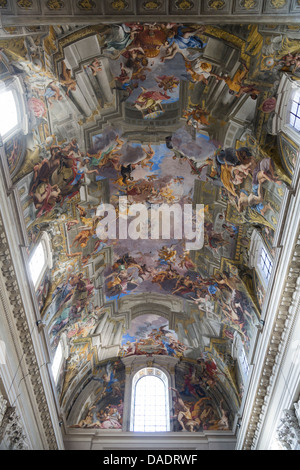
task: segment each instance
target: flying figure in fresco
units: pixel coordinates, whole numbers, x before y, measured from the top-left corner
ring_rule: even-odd
[[[300,66],[300,49],[292,29],[286,28],[275,36],[254,25],[209,25],[168,23],[150,22],[126,22],[127,9],[122,24],[87,26],[77,31],[70,25],[56,26],[0,40],[0,75],[8,86],[15,76],[22,85],[22,93],[28,113],[15,134],[4,138],[5,176],[18,196],[24,215],[24,229],[28,234],[30,257],[44,232],[49,235],[47,242],[53,256],[53,266],[48,263],[37,291],[37,301],[48,332],[53,354],[62,337],[66,338],[69,354],[62,369],[58,388],[66,417],[78,416],[77,427],[121,430],[124,401],[122,375],[126,361],[115,362],[112,354],[128,358],[128,362],[155,365],[158,355],[163,357],[161,363],[175,363],[171,392],[174,404],[173,422],[175,431],[228,430],[242,394],[239,374],[230,374],[232,342],[241,339],[247,358],[256,337],[258,318],[266,295],[254,268],[248,269],[256,234],[273,257],[277,226],[283,227],[279,215],[288,181],[293,179],[298,157],[297,148],[281,133],[276,137],[269,129],[276,124],[273,115],[280,111],[279,86],[282,77],[291,79],[296,87]],[[107,203],[114,208],[117,221],[131,222],[131,204],[143,204],[151,218],[154,204],[178,205],[182,209],[188,204],[196,214],[190,220],[200,224],[198,204],[204,207],[204,243],[201,249],[186,251],[187,229],[180,241],[172,235],[155,239],[148,220],[147,239],[118,238],[102,239],[99,230],[101,217],[97,216]],[[88,400],[77,399],[85,405],[74,413],[70,408],[82,383],[89,394]],[[128,198],[127,212],[121,210],[120,196]],[[111,8],[119,8],[122,2],[108,2]],[[223,12],[220,2],[207,2]],[[174,210],[174,225],[181,223]],[[106,331],[114,344],[106,344]],[[76,2],[87,6],[97,2]],[[140,319],[145,311],[147,319]],[[155,317],[160,312],[162,320]]]
[[[141,112],[144,118],[148,117],[154,113],[158,111],[163,111],[162,102],[170,99],[170,96],[165,93],[166,92],[161,92],[153,90],[147,90],[141,85],[142,92],[135,101],[133,105],[137,109]],[[160,114],[158,112],[157,116]]]
[[[92,376],[92,380],[98,381],[102,384],[101,399],[105,396],[110,395],[114,397],[122,397],[119,380],[116,376],[116,364],[109,361],[106,366],[101,368],[99,372]]]

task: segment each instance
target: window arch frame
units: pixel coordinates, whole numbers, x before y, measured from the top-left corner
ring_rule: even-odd
[[[300,86],[297,81],[292,81],[289,76],[283,72],[277,92],[276,101],[276,105],[275,109],[273,113],[272,123],[270,131],[272,135],[277,135],[282,132],[288,136],[296,143],[300,144],[300,132],[296,131],[293,127],[289,122],[289,118],[292,98],[298,91],[300,94]]]
[[[170,411],[170,395],[169,391],[170,385],[170,378],[167,373],[155,364],[154,366],[145,365],[137,370],[134,374],[131,381],[131,390],[130,411],[130,415],[129,430],[132,432],[169,432],[171,428]],[[164,386],[165,406],[165,411],[166,429],[159,431],[150,431],[146,429],[143,431],[134,429],[135,425],[135,415],[136,395],[136,391],[137,387],[141,380],[145,379],[148,375],[149,378],[150,376],[154,377],[158,380],[162,381]],[[156,425],[154,423],[154,428]],[[154,373],[150,372],[153,371]]]

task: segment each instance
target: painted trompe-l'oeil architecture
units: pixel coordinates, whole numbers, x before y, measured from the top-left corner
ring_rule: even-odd
[[[0,390],[1,394],[0,439],[2,448],[54,449],[115,448],[162,448],[161,439],[169,447],[195,449],[296,449],[299,445],[299,357],[299,301],[298,282],[299,264],[300,26],[300,4],[295,1],[251,1],[170,2],[103,2],[101,9],[96,2],[0,2],[2,26],[0,33],[0,91],[12,95],[18,115],[13,128],[3,131],[1,153],[1,257]],[[166,377],[168,401],[168,430],[162,433],[133,433],[131,421],[136,374]],[[179,232],[185,207],[192,208],[192,223],[203,227],[203,244],[190,250],[185,231]],[[171,218],[175,229],[166,236],[153,237],[153,213],[163,206],[176,208]],[[128,236],[101,236],[108,206],[114,210],[117,230],[126,219]],[[148,220],[142,230],[136,220],[136,206]],[[53,364],[60,353],[58,368]]]

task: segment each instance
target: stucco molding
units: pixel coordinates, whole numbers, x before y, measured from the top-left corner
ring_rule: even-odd
[[[284,283],[277,310],[269,336],[269,340],[264,359],[259,379],[256,386],[256,392],[252,401],[253,404],[244,439],[242,448],[245,450],[250,450],[255,448],[272,393],[272,388],[279,370],[281,360],[284,353],[284,349],[283,345],[287,345],[292,327],[295,315],[299,307],[300,289],[299,285],[300,273],[300,232],[293,247],[287,276]]]
[[[27,450],[29,449],[26,437],[21,423],[15,407],[11,407],[7,406],[1,422],[0,429],[0,443],[3,439],[7,442],[8,450]]]
[[[277,428],[277,433],[278,439],[282,446],[287,450],[299,450],[300,446],[300,423],[298,419],[294,410],[289,410],[285,409],[287,410],[283,410],[282,416],[280,420],[280,423]]]
[[[4,284],[6,289],[6,296],[9,304],[5,306],[10,311],[5,314],[13,320],[13,325],[16,329],[18,334],[18,340],[21,345],[24,358],[37,405],[37,409],[44,429],[50,451],[57,449],[57,443],[55,433],[53,428],[52,421],[44,391],[43,383],[38,362],[34,350],[34,346],[26,316],[11,255],[8,240],[5,231],[2,218],[0,215],[0,268]]]

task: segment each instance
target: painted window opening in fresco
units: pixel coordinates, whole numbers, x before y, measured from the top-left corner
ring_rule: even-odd
[[[136,432],[162,432],[170,430],[169,413],[168,384],[168,378],[161,370],[154,368],[146,368],[141,370],[134,376],[132,386],[132,402],[131,423],[130,430]]]
[[[5,90],[0,93],[0,107],[1,111],[0,116],[0,133],[2,138],[15,129],[18,125],[19,120],[18,118],[18,114],[16,102],[14,94],[12,90]]]
[[[270,257],[264,247],[262,247],[261,250],[259,262],[259,267],[262,274],[266,283],[268,283],[271,275],[273,264]]]
[[[52,365],[52,371],[55,384],[57,383],[60,370],[63,358],[63,348],[62,341],[60,341],[57,347],[54,357]]]
[[[290,104],[289,119],[289,124],[298,132],[300,132],[300,92],[296,91],[292,96]]]
[[[33,282],[35,287],[36,287],[41,276],[43,270],[46,263],[46,256],[45,247],[43,241],[41,240],[38,244],[33,253],[33,254],[30,259],[29,264],[29,268],[31,276]]]

